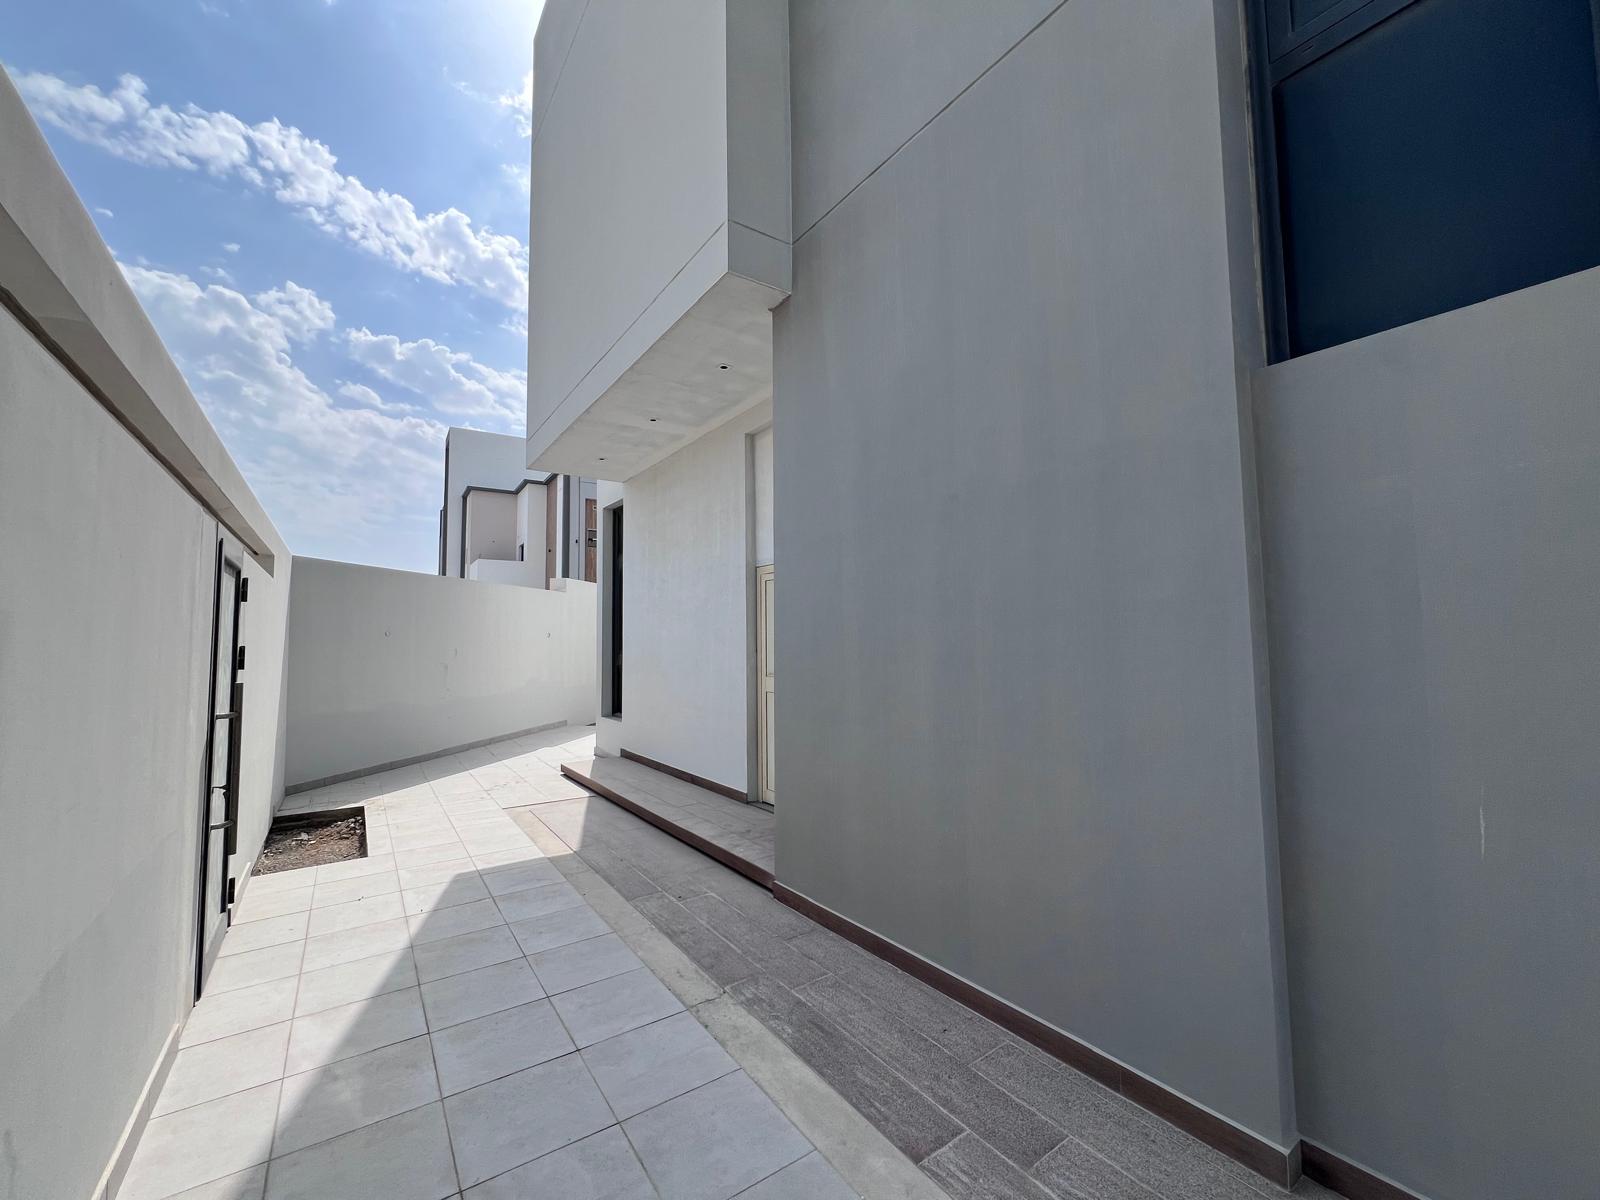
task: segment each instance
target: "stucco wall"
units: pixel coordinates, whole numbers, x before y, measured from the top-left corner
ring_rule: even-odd
[[[1591,271],[1268,369],[1256,377],[1287,923],[1300,1122],[1304,1136],[1429,1196],[1457,1200],[1600,1195],[1600,1167],[1591,1151],[1600,1121],[1600,941],[1600,536],[1600,346],[1594,338],[1600,271]]]
[[[729,216],[724,0],[695,0],[668,6],[644,0],[589,4],[581,0],[551,0],[536,43],[539,101],[530,161],[541,195],[531,214],[530,302],[540,316],[529,325],[529,435],[533,434]]]
[[[538,726],[564,722],[580,725],[593,721],[596,707],[594,585],[570,580],[560,592],[463,580],[297,557],[289,619],[286,783],[291,786],[410,758]]]
[[[0,1054],[0,1194],[31,1200],[84,1200],[110,1181],[144,1096],[194,997],[198,866],[216,547],[224,527],[251,551],[244,635],[248,652],[236,877],[246,876],[281,790],[282,651],[291,558],[178,371],[8,79],[0,73],[0,288],[31,325],[0,309],[0,641]]]
[[[6,312],[0,309],[0,562],[0,720],[0,956],[0,1192],[21,1200],[83,1200],[101,1176],[162,1052],[193,1001],[197,839],[205,732],[217,522]],[[251,562],[245,633],[249,653],[240,817],[241,876],[247,873],[281,791],[279,710],[288,554],[278,555],[275,579]]]
[[[624,699],[621,729],[608,731],[626,748],[743,791],[748,788],[749,595],[753,545],[749,434],[771,422],[772,405],[764,404],[733,419],[627,483],[624,493]]]
[[[1294,1137],[1269,760],[1264,738],[1247,462],[1234,286],[1241,248],[1228,210],[1230,125],[1243,130],[1242,72],[1218,73],[1238,52],[1237,12],[1211,0],[1071,0],[991,66],[954,24],[921,23],[918,36],[859,39],[818,0],[793,2],[796,197],[846,196],[796,242],[794,296],[775,313],[776,550],[782,561],[777,646],[781,787],[776,871],[784,883],[1005,998],[1280,1146]],[[870,113],[892,99],[908,141],[879,166],[851,122],[801,108],[820,78],[836,114]],[[902,83],[928,60],[941,64],[944,92],[921,131]],[[1025,32],[1031,12],[1010,4],[993,17]],[[975,571],[974,546],[995,549]]]
[[[472,491],[466,497],[465,557],[469,572],[474,561],[479,559],[517,561],[518,515],[517,497],[496,492]]]
[[[522,437],[452,426],[447,435],[448,446],[443,494],[445,513],[445,548],[444,575],[462,578],[461,546],[462,496],[466,487],[473,486],[511,491],[529,476],[543,479],[542,473],[527,471],[524,444]]]

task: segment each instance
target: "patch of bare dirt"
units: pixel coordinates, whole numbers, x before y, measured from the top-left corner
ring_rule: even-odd
[[[365,857],[364,814],[322,822],[277,823],[270,831],[253,873],[259,875]]]

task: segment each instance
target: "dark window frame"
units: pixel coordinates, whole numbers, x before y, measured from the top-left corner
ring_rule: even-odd
[[[622,718],[624,677],[623,660],[623,621],[624,504],[619,502],[605,508],[600,519],[605,522],[607,539],[605,570],[605,584],[609,608],[606,665],[607,672],[604,716],[615,719]]]
[[[1292,19],[1293,0],[1246,0],[1251,121],[1253,126],[1256,193],[1267,361],[1274,364],[1295,357],[1291,344],[1286,260],[1278,153],[1279,141],[1274,99],[1275,89],[1286,79],[1421,0],[1333,0],[1326,9],[1296,25]],[[1600,0],[1589,0],[1595,32],[1597,71],[1600,75]]]

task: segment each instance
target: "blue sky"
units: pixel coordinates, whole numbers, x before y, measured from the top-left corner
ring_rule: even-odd
[[[53,0],[10,7],[0,56],[199,399],[294,552],[431,572],[435,567],[444,429],[451,424],[522,433],[526,357],[527,115],[533,37],[541,0]]]

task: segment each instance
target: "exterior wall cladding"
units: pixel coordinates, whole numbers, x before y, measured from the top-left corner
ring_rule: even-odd
[[[1600,960],[1600,705],[1600,422],[1599,272],[1586,272],[1281,365],[1264,367],[1242,19],[1231,0],[996,0],[987,4],[790,0],[794,269],[792,297],[774,313],[777,559],[781,560],[778,877],[786,885],[1120,1060],[1278,1146],[1305,1140],[1430,1198],[1599,1196]]]

